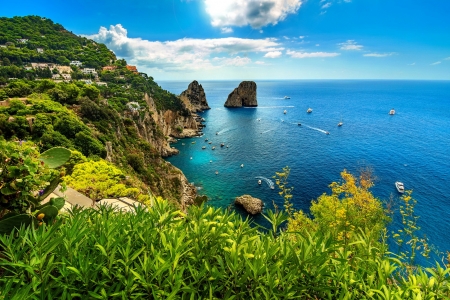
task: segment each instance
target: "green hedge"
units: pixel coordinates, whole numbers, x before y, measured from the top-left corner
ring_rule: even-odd
[[[448,282],[448,271],[440,268],[412,271],[402,267],[401,262],[388,253],[384,243],[376,247],[367,243],[363,235],[352,245],[345,246],[319,233],[312,236],[283,232],[274,226],[275,230],[260,231],[235,214],[207,207],[192,207],[186,215],[162,201],[156,201],[153,207],[148,209],[138,208],[134,213],[118,213],[109,208],[74,210],[52,226],[43,225],[37,229],[22,229],[9,236],[0,236],[0,299],[444,299],[449,297]],[[275,225],[284,219],[280,214],[269,213],[268,219]],[[288,237],[294,234],[298,235],[294,242]]]

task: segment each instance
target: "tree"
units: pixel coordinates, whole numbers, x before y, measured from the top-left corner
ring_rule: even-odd
[[[84,96],[85,96],[92,100],[96,100],[98,99],[100,94],[100,90],[94,86],[92,85],[85,85],[81,90],[81,95]]]
[[[343,181],[342,183],[333,182],[330,186],[332,193],[321,195],[317,200],[312,202],[311,211],[320,229],[325,232],[330,231],[338,240],[349,241],[354,233],[362,229],[368,235],[375,239],[379,238],[389,219],[384,210],[381,201],[373,196],[369,190],[373,185],[373,181],[370,172],[366,171],[361,174],[358,180],[352,174],[344,170],[341,174]]]

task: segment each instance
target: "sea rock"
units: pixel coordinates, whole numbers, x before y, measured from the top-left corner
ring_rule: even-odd
[[[224,105],[226,107],[240,107],[244,106],[249,107],[254,107],[258,106],[257,101],[257,92],[256,94],[257,87],[255,82],[251,81],[242,81],[239,85],[234,91],[230,93]]]
[[[244,209],[249,213],[253,215],[261,213],[264,205],[262,201],[262,200],[253,197],[249,195],[243,195],[235,198],[235,204],[243,206]]]
[[[210,108],[207,102],[205,93],[203,88],[201,84],[200,84],[195,80],[189,84],[188,89],[182,92],[179,97],[184,103],[188,109],[192,112],[197,112],[205,110],[210,109]]]

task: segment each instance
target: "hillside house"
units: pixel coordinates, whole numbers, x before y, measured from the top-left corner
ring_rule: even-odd
[[[53,74],[52,77],[53,80],[57,80],[61,79],[61,75],[59,74]]]
[[[76,67],[81,67],[82,66],[82,62],[78,61],[72,61],[71,60],[70,65],[78,66]]]
[[[127,65],[126,68],[130,71],[136,73],[138,73],[137,67],[135,66]]]
[[[21,38],[23,39],[17,39],[17,42],[20,43],[24,44],[28,43],[29,39],[25,39]]]
[[[31,63],[32,68],[37,69],[47,69],[45,68],[53,69],[57,66],[56,65],[52,63]]]
[[[104,68],[103,66],[103,71],[112,71],[116,69],[118,67],[114,66],[105,66]]]
[[[58,64],[55,68],[57,69],[59,73],[66,73],[68,74],[72,72],[72,68],[69,66],[59,66]]]
[[[72,80],[71,75],[69,74],[64,73],[60,74],[64,79],[65,80],[69,81]]]
[[[0,48],[7,48],[7,46],[5,45],[0,45]]]
[[[81,70],[83,74],[94,74],[96,75],[97,73],[95,69],[96,68],[84,68]]]
[[[92,84],[93,83],[92,80],[87,79],[83,79],[79,81],[86,83],[84,84]]]
[[[106,82],[102,82],[98,81],[100,82],[96,82],[96,85],[101,86],[107,86],[107,83]]]
[[[44,49],[42,48],[37,48],[36,50],[37,52],[42,54],[43,52],[44,54]]]

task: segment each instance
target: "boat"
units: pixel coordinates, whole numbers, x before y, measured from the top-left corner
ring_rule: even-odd
[[[191,144],[195,144],[197,142],[194,141],[192,142],[191,143]]]
[[[290,97],[288,96],[284,96],[284,99],[290,99]]]
[[[404,186],[402,182],[397,181],[396,183],[395,181],[395,184],[396,188],[399,193],[404,193]]]
[[[206,149],[206,146],[202,146],[202,149]]]
[[[389,115],[395,115],[395,109],[391,109],[389,112]]]
[[[241,164],[240,167],[243,168],[244,166],[244,164]]]
[[[259,178],[258,183],[260,186],[262,183],[262,182]]]
[[[218,133],[220,132],[216,132],[216,135],[220,134]]]
[[[215,146],[214,147],[213,145],[212,150],[215,150]]]
[[[215,174],[218,175],[219,173],[220,172],[216,171]]]
[[[227,145],[226,148],[229,148],[229,145]]]
[[[301,124],[302,123],[298,122],[298,126],[301,126]]]
[[[311,113],[313,110],[310,108],[308,108],[307,111],[307,113]]]
[[[328,135],[330,134],[328,131],[324,132]]]
[[[273,191],[274,187],[272,184],[270,187]]]
[[[210,160],[210,163],[212,163],[212,160]]]
[[[339,127],[341,127],[343,124],[342,119],[342,117],[340,121],[337,125]]]
[[[208,140],[208,138],[206,138],[205,141],[206,143]]]
[[[208,141],[208,144],[212,144],[211,140],[209,143]]]
[[[283,110],[285,111],[282,113],[286,114],[287,112],[287,110]]]
[[[186,143],[182,143],[183,147],[185,144]]]
[[[223,147],[226,145],[223,143],[221,143],[220,146]]]
[[[193,158],[194,157],[190,157],[191,161]]]

